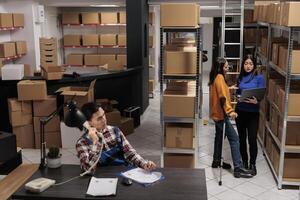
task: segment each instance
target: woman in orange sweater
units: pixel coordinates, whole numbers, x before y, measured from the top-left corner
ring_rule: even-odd
[[[215,134],[214,151],[212,167],[215,168],[220,167],[221,159],[222,142],[223,128],[223,123],[225,123],[226,129],[225,135],[229,141],[234,168],[234,177],[239,178],[241,177],[248,178],[252,177],[251,172],[243,168],[241,160],[239,142],[239,138],[228,118],[229,117],[233,119],[237,117],[237,114],[231,106],[229,91],[229,89],[224,77],[228,69],[228,62],[223,58],[218,58],[216,62],[212,67],[210,74],[210,79],[208,84],[210,88],[210,117],[214,120],[215,124],[216,133]],[[231,165],[223,162],[223,168],[230,169]]]

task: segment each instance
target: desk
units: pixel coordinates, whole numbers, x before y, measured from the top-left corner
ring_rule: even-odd
[[[89,184],[90,176],[81,177],[63,185],[51,187],[42,193],[38,194],[34,194],[26,192],[23,185],[12,197],[12,199],[28,199],[32,200],[37,199],[41,199],[50,200],[54,199],[58,200],[83,199],[112,199],[117,200],[121,199],[134,200],[157,200],[161,199],[172,200],[191,200],[195,199],[200,200],[207,200],[207,195],[205,173],[204,169],[183,169],[163,168],[157,170],[162,172],[165,177],[163,181],[148,187],[145,187],[134,182],[131,186],[125,186],[121,184],[121,179],[119,179],[117,189],[117,195],[108,197],[96,197],[86,196],[86,192]],[[60,182],[79,175],[80,170],[78,165],[64,165],[60,168],[56,169],[46,169],[41,171],[37,171],[31,178],[30,180],[41,176],[54,179],[58,182]],[[96,178],[105,177],[116,177],[116,174],[127,169],[121,165],[117,167],[102,167],[97,169],[95,176]]]

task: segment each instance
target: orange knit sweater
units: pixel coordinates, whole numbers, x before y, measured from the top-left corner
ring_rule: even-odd
[[[222,74],[218,74],[215,79],[213,83],[210,87],[210,117],[215,121],[219,121],[224,119],[224,114],[221,105],[220,100],[221,98],[225,98],[226,100],[224,106],[225,113],[228,114],[234,111],[234,110],[231,105],[231,103],[228,85],[226,83],[223,75]]]

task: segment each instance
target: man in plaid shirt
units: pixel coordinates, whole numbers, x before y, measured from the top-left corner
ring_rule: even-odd
[[[81,168],[85,171],[90,170],[94,173],[98,164],[103,165],[114,165],[129,164],[138,167],[140,167],[146,170],[151,170],[156,168],[156,164],[151,161],[148,161],[142,158],[130,144],[126,138],[120,130],[116,127],[110,126],[106,124],[106,119],[105,114],[103,109],[94,103],[88,103],[83,106],[81,110],[87,119],[88,123],[92,128],[89,129],[88,133],[83,134],[79,139],[76,144],[77,155],[80,160]],[[94,166],[91,170],[91,166]],[[98,162],[97,164],[94,162]]]

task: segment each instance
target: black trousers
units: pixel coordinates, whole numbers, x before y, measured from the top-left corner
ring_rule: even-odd
[[[237,110],[238,117],[236,119],[236,123],[238,131],[240,144],[240,151],[243,162],[248,162],[247,144],[247,140],[248,138],[250,157],[250,164],[256,164],[257,152],[257,134],[259,123],[259,113],[257,112],[249,112],[241,111]]]

